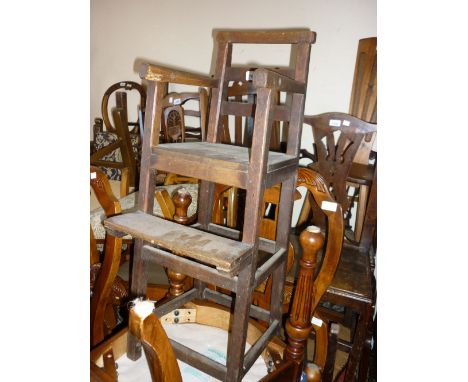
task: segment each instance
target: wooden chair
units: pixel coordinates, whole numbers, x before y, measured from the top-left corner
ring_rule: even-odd
[[[111,288],[110,295],[102,292],[96,293],[92,291],[93,299],[96,301],[92,307],[102,306],[102,300],[109,299],[104,311],[106,328],[104,333],[108,334],[119,322],[121,322],[127,318],[119,314],[121,303],[129,296],[129,283],[122,273],[122,277],[118,275],[119,269],[125,262],[130,260],[134,240],[130,237],[119,238],[113,241],[112,236],[106,235],[101,239],[98,230],[97,237],[92,226],[90,232],[91,260],[91,289],[95,290],[94,285],[104,285],[102,280],[98,283],[99,277],[109,280],[106,285],[111,281]],[[104,215],[104,218],[120,214],[122,211],[121,200],[126,205],[125,199],[118,199],[112,189],[111,183],[104,172],[95,166],[90,166],[91,182],[91,186],[95,194]],[[148,298],[158,300],[164,297],[168,291],[168,284],[155,283],[153,282],[148,284],[147,289]],[[117,271],[106,276],[101,276],[102,262],[101,257],[105,258],[104,264],[108,264],[112,259],[112,273],[117,266]],[[102,255],[99,254],[101,250],[99,246],[103,246]],[[111,254],[108,254],[109,248],[113,248]],[[100,296],[99,302],[94,296]],[[105,267],[111,267],[110,263]],[[92,317],[96,315],[92,311]],[[107,274],[111,270],[106,270]]]
[[[132,81],[122,81],[111,85],[105,92],[101,104],[101,110],[102,118],[96,118],[94,128],[94,137],[98,132],[102,132],[104,127],[109,132],[116,132],[115,124],[113,125],[109,116],[109,100],[114,92],[121,92],[129,93],[132,91],[138,92],[140,98],[137,107],[137,111],[144,111],[144,107],[146,102],[146,92],[142,85]],[[131,133],[140,134],[139,129],[140,124],[139,117],[139,113],[136,121],[127,123],[130,127],[129,132]],[[128,112],[127,106],[126,102],[122,107]]]
[[[103,258],[100,259],[92,228],[90,231],[90,256],[91,274],[90,278],[91,290],[91,299],[90,308],[91,316],[90,321],[91,331],[91,345],[95,346],[105,338],[105,336],[110,334],[117,324],[116,312],[119,308],[121,300],[125,298],[127,294],[120,281],[117,274],[120,263],[122,248],[122,238],[107,235],[105,243]],[[104,209],[106,216],[112,216],[121,212],[120,204],[113,194],[108,180],[105,174],[96,167],[91,166],[90,171],[90,183],[99,201]]]
[[[208,104],[208,95],[206,89],[200,87],[198,92],[170,93],[163,98],[162,103],[162,113],[160,137],[161,142],[169,143],[174,142],[197,141],[206,141],[206,120]],[[198,179],[191,177],[183,176],[173,173],[165,174],[159,171],[158,176],[164,176],[164,185],[170,185],[186,183],[198,183]],[[186,117],[191,117],[199,119],[199,126],[190,126],[186,124]],[[194,101],[198,102],[198,110],[189,110],[185,105],[190,101]]]
[[[176,93],[174,92],[168,94],[162,101],[162,106],[163,116],[161,126],[161,142],[169,143],[172,142],[183,142],[190,140],[206,141],[206,119],[208,103],[208,95],[206,90],[202,86],[197,93],[193,92]],[[183,106],[189,101],[196,101],[199,105],[198,110],[190,110]],[[193,126],[187,125],[186,117],[193,117],[199,119],[199,126]]]
[[[188,354],[183,346],[173,346],[177,355],[187,357],[187,362],[202,364],[206,373],[219,375],[220,369],[226,381],[239,381],[274,334],[279,332],[282,312],[281,305],[289,230],[289,222],[291,217],[310,50],[310,45],[315,41],[315,34],[309,30],[276,31],[219,31],[215,32],[217,58],[213,78],[151,65],[143,65],[140,75],[149,82],[148,89],[138,212],[112,217],[103,222],[109,233],[119,235],[131,234],[135,239],[132,281],[132,294],[144,297],[146,288],[145,269],[149,262],[159,264],[196,279],[194,288],[161,304],[156,310],[157,315],[162,315],[196,298],[209,299],[221,304],[235,307],[228,345],[227,365],[219,369],[195,353]],[[193,142],[158,144],[163,90],[168,82],[212,88],[210,114],[208,125],[207,142]],[[198,223],[194,227],[183,226],[151,216],[154,186],[153,169],[201,178]],[[278,71],[258,68],[253,74],[252,84],[257,87],[257,102],[255,107],[228,101],[226,91],[228,82],[245,78],[246,68],[231,66],[232,45],[237,43],[262,44],[290,44],[296,47],[291,50],[293,67]],[[242,234],[229,229],[211,224],[214,183],[223,183],[248,190]],[[264,189],[282,182],[278,230],[275,243],[258,238],[261,205]],[[220,144],[222,135],[221,121],[224,114],[255,116],[255,123],[251,148]],[[272,120],[289,120],[288,144],[286,153],[267,152]],[[250,305],[251,291],[271,274],[273,278],[271,312]],[[249,316],[269,322],[269,328],[244,357],[247,324]],[[273,94],[278,91],[292,93],[292,104],[279,107],[273,104]],[[236,292],[235,303],[230,297],[207,288],[207,282]],[[257,255],[259,247],[272,255],[258,270]],[[127,352],[133,358],[138,358],[137,349],[131,343]]]
[[[370,164],[370,156],[371,148],[376,136],[377,126],[344,113],[325,113],[320,115],[310,116],[304,116],[304,123],[311,127],[314,141],[314,157],[315,161],[307,166],[322,173],[332,189],[333,194],[344,209],[347,230],[346,235],[349,240],[358,243],[360,239],[367,200],[367,196],[357,199],[357,210],[360,214],[356,217],[354,231],[350,223],[352,209],[356,199],[348,194],[350,185],[358,189],[361,186],[371,186],[373,174],[376,168],[376,163]],[[311,213],[316,206],[312,202],[309,194],[305,200],[297,225],[299,228],[310,220]],[[323,228],[323,223],[317,222]],[[321,214],[315,214],[319,218]]]
[[[339,348],[350,353],[345,381],[352,381],[358,372],[362,349],[367,346],[368,331],[374,306],[374,289],[371,269],[370,254],[372,241],[376,227],[376,195],[370,200],[366,200],[363,208],[365,216],[362,226],[365,227],[358,242],[350,229],[345,230],[347,239],[343,248],[342,257],[333,281],[324,296],[319,312],[331,321],[342,323],[349,327],[353,336],[351,343],[339,342]],[[366,140],[373,141],[376,133],[376,126],[344,113],[326,113],[316,116],[304,116],[304,123],[309,124],[312,128],[315,145],[315,162],[308,166],[317,169],[332,187],[332,193],[343,207],[346,217],[349,221],[349,212],[353,200],[349,197],[347,188],[350,182],[367,184],[376,192],[376,177],[377,163],[370,165],[368,149],[366,165],[359,163],[360,174],[367,172],[373,175],[370,179],[366,180],[353,174],[353,168],[356,168],[355,157],[363,147],[362,142]],[[313,223],[323,227],[324,223],[313,200],[308,196],[304,204],[308,203],[313,213]],[[341,307],[339,312],[325,306]],[[364,371],[360,371],[360,380],[364,380]],[[310,224],[310,217],[307,217],[306,224]],[[363,199],[359,199],[357,203],[364,203]],[[357,321],[352,318],[357,315]]]
[[[349,114],[368,122],[377,123],[377,37],[371,37],[359,40],[355,67],[349,112]]]
[[[126,94],[123,92],[116,92],[116,101],[117,107],[112,111],[115,125],[112,132],[104,132],[96,133],[94,143],[95,152],[91,153],[90,164],[98,166],[105,172],[109,179],[117,182],[122,181],[122,185],[120,197],[127,195],[130,187],[135,188],[138,181],[138,172],[139,164],[138,155],[140,138],[135,134],[131,135],[129,131],[129,126],[126,105]],[[123,168],[127,169],[128,173],[120,174]]]

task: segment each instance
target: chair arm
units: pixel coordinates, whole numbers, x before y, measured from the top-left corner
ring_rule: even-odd
[[[159,82],[167,82],[188,85],[210,87],[216,87],[219,81],[207,76],[173,69],[161,66],[157,66],[152,64],[142,64],[140,68],[139,74],[142,79]]]
[[[253,72],[253,83],[255,87],[272,88],[281,91],[305,94],[306,90],[306,84],[271,70],[263,68],[259,68]]]

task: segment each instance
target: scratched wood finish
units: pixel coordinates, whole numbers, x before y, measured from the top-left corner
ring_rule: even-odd
[[[377,131],[377,125],[369,123],[345,113],[326,113],[318,115],[304,117],[304,124],[311,127],[314,139],[315,161],[308,166],[318,171],[322,174],[333,189],[333,195],[342,206],[348,226],[351,215],[351,210],[353,198],[348,195],[349,182],[364,184],[370,184],[370,182],[356,180],[356,171],[352,174],[353,169],[358,165],[373,174],[375,166],[369,164],[370,150],[366,150],[367,160],[361,159],[362,164],[355,163],[356,157],[363,155],[362,144],[367,140],[374,141]],[[309,219],[311,212],[315,209],[315,217],[319,216],[316,205],[307,198],[298,220],[298,226],[302,226]],[[362,230],[363,218],[356,220],[354,234],[350,239],[358,241],[361,235],[355,235]],[[358,208],[366,204],[366,199],[360,198]],[[323,222],[316,221],[317,225],[323,226]],[[364,209],[359,213],[362,217]]]
[[[204,141],[206,134],[206,125],[207,103],[208,95],[206,89],[200,87],[199,92],[188,92],[178,93],[174,92],[170,93],[163,98],[162,103],[163,116],[161,127],[162,142],[183,142],[187,139]],[[186,124],[185,116],[191,116],[199,119],[199,127]],[[187,109],[186,105],[189,101],[196,101],[199,105],[199,110]]]
[[[244,353],[252,289],[254,285],[259,237],[260,214],[264,188],[282,182],[279,217],[280,223],[276,244],[277,250],[283,250],[284,255],[270,270],[273,276],[272,295],[273,299],[270,326],[266,333],[270,336],[278,332],[282,314],[280,301],[282,294],[288,242],[289,224],[291,217],[301,132],[311,44],[315,41],[315,33],[305,29],[297,30],[251,31],[218,31],[214,33],[216,53],[213,77],[147,64],[141,67],[140,76],[148,81],[148,99],[146,109],[145,132],[140,179],[140,193],[138,209],[145,215],[151,212],[154,189],[150,183],[154,169],[173,172],[202,179],[199,195],[199,226],[206,228],[211,221],[214,182],[246,188],[247,192],[242,239],[242,245],[249,249],[241,257],[248,259],[232,274],[236,274],[236,296],[230,336],[228,340],[226,381],[240,381],[251,364],[252,356],[244,357]],[[222,106],[227,97],[228,77],[234,43],[293,44],[291,61],[293,65],[291,72],[256,69],[249,80],[256,88],[256,105],[253,120],[252,146],[249,155],[246,147],[239,151],[245,154],[226,157],[227,148],[219,146],[224,136]],[[211,103],[206,143],[214,144],[224,158],[220,158],[207,148],[190,153],[180,153],[180,146],[188,144],[159,145],[162,103],[169,82],[211,88]],[[281,91],[292,93],[292,101],[288,108],[280,108],[281,112],[289,115],[289,127],[286,153],[275,157],[268,150],[276,105],[276,94]],[[150,231],[130,233],[141,235],[135,246],[135,257],[138,271],[132,272],[137,285],[133,292],[144,293],[145,276],[140,274],[145,268],[141,258],[142,245],[144,235]],[[180,256],[169,256],[160,251],[161,257],[172,263],[166,266],[174,269],[185,264],[182,252],[191,252],[189,240],[182,240],[174,234],[175,254]],[[194,234],[193,228],[178,226],[179,232]],[[268,341],[266,336],[254,349],[259,350]],[[128,228],[136,222],[125,222],[124,232],[131,232]],[[174,223],[161,221],[164,227]],[[159,236],[160,244],[167,240]],[[145,222],[140,228],[147,229]],[[253,252],[254,256],[244,257]],[[200,147],[202,143],[194,142]]]
[[[182,226],[172,222],[145,213],[135,212],[112,217],[104,221],[104,226],[108,229],[118,232],[124,232],[131,235],[135,238],[141,239],[155,245],[159,245],[179,255],[192,258],[214,266],[218,269],[228,273],[232,273],[236,271],[239,264],[244,256],[248,255],[251,249],[249,245],[188,227]]]

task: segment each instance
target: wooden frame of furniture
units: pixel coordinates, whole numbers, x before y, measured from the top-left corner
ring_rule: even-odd
[[[333,193],[336,199],[342,206],[346,214],[347,227],[348,229],[354,200],[348,194],[349,183],[355,186],[370,186],[376,165],[369,164],[370,148],[376,137],[377,126],[345,113],[332,112],[311,116],[304,116],[304,123],[311,127],[314,140],[314,161],[307,166],[319,171],[333,189]],[[358,243],[361,235],[367,202],[367,191],[364,196],[358,199],[355,227],[354,231],[347,230],[347,238]],[[308,223],[311,211],[317,212],[317,208],[308,195],[305,200],[297,224],[298,228]],[[322,227],[324,222],[315,221]],[[321,218],[320,214],[316,213],[316,218]]]
[[[110,331],[116,323],[112,316],[113,312],[111,304],[111,296],[120,263],[122,247],[122,239],[111,235],[107,235],[105,242],[103,261],[100,260],[95,241],[92,228],[90,234],[91,293],[90,311],[91,339],[91,345],[93,346],[101,342]],[[104,209],[106,216],[112,216],[121,212],[120,204],[113,194],[106,176],[96,167],[90,166],[90,183],[95,192],[98,199]],[[106,319],[112,323],[106,329]]]
[[[125,92],[125,93],[134,90],[138,92],[140,96],[139,110],[143,110],[146,102],[146,94],[145,90],[142,85],[132,81],[121,81],[112,85],[105,91],[101,104],[101,110],[102,118],[95,118],[95,128],[94,135],[98,131],[102,131],[103,128],[110,132],[115,132],[115,126],[113,126],[109,117],[109,100],[111,96],[114,92],[119,91],[120,93]],[[134,127],[128,130],[133,133],[138,133],[139,129],[139,121],[137,118],[137,121],[128,123],[129,126],[133,126]],[[124,108],[127,113],[128,113],[126,102],[122,107]]]
[[[90,160],[90,164],[101,167],[117,168],[121,170],[125,168],[126,173],[122,174],[121,197],[127,195],[129,191],[129,187],[136,187],[138,175],[137,161],[134,154],[130,137],[129,126],[126,108],[126,94],[123,92],[116,92],[116,101],[117,107],[113,109],[112,113],[114,119],[115,127],[114,131],[118,139],[114,142],[91,154]],[[102,159],[103,157],[118,149],[121,151],[122,162],[116,162]]]
[[[145,295],[146,284],[145,271],[148,262],[154,262],[195,278],[195,288],[171,299],[155,310],[160,316],[194,298],[205,298],[229,306],[234,302],[231,297],[206,288],[208,282],[236,292],[234,314],[228,344],[227,366],[223,366],[197,354],[190,354],[186,362],[218,378],[228,381],[239,381],[252,364],[270,338],[279,331],[282,313],[280,301],[282,297],[288,240],[294,193],[311,43],[315,42],[315,33],[307,30],[277,31],[219,31],[215,33],[217,58],[213,78],[151,65],[143,65],[139,74],[149,82],[139,194],[138,212],[111,218],[103,222],[108,232],[114,235],[131,234],[135,239],[135,247],[132,278],[132,293],[138,296]],[[159,128],[161,124],[161,101],[164,97],[163,90],[166,82],[212,87],[212,95],[206,142],[159,144]],[[232,46],[237,43],[293,44],[295,68],[277,72],[262,68],[254,71],[252,83],[257,89],[257,103],[255,108],[227,101],[226,89],[229,81],[245,78],[246,69],[231,66]],[[154,169],[191,176],[201,179],[198,221],[196,227],[176,226],[172,223],[151,216],[154,188],[153,173]],[[246,189],[248,194],[245,211],[245,221],[241,242],[234,239],[240,236],[228,228],[211,225],[211,217],[214,183],[226,183],[230,185]],[[278,232],[275,243],[258,238],[261,205],[264,189],[282,182]],[[222,132],[221,116],[226,114],[255,115],[255,122],[251,153],[248,148],[221,144]],[[268,152],[268,144],[273,120],[289,120],[288,146],[285,154]],[[271,312],[250,305],[251,291],[271,274],[273,275]],[[269,327],[256,344],[244,355],[245,341],[249,311],[251,316],[269,322]],[[273,104],[273,94],[278,91],[293,93],[291,105],[280,107]],[[273,255],[257,270],[256,257],[259,247]],[[174,347],[177,356],[187,356],[187,351],[181,344]],[[135,347],[129,344],[129,357],[138,357]],[[220,236],[221,232],[231,238]]]
[[[163,114],[161,128],[161,141],[167,143],[180,141],[184,143],[186,139],[206,141],[206,120],[208,104],[208,92],[201,86],[198,92],[184,92],[182,93],[172,92],[166,95],[162,101],[162,108]],[[200,127],[186,126],[185,116],[199,118],[200,120]],[[188,110],[182,106],[191,100],[198,101],[199,105],[199,110]]]

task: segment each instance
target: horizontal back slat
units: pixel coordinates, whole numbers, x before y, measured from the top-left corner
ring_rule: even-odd
[[[246,81],[246,71],[252,71],[258,68],[244,67],[227,67],[226,70],[226,79],[234,81],[242,81],[242,82]],[[294,69],[282,67],[264,67],[266,68],[291,78],[294,79],[294,75],[295,73]]]
[[[215,39],[220,42],[255,44],[292,44],[304,42],[309,44],[315,43],[316,33],[309,30],[288,30],[266,31],[262,30],[240,31],[236,31],[221,31],[215,32]]]
[[[184,110],[184,114],[185,116],[200,117],[200,112],[195,110]]]
[[[221,115],[229,115],[250,117],[254,117],[254,105],[249,103],[245,103],[229,101],[223,101],[221,111]],[[290,110],[288,106],[282,105],[273,106],[272,112],[273,120],[278,121],[289,121],[290,117]]]

